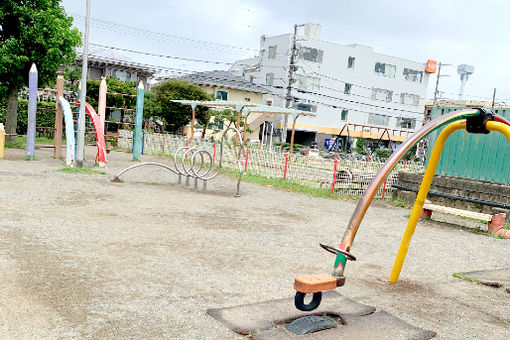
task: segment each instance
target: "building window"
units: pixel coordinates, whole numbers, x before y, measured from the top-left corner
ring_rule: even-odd
[[[320,78],[296,74],[295,77],[295,83],[297,88],[303,90],[317,92],[320,90]]]
[[[115,77],[121,81],[127,82],[125,81],[131,81],[131,73],[127,71],[119,69],[112,69],[111,74],[111,76]]]
[[[266,85],[269,86],[273,86],[274,78],[274,73],[267,73],[266,76]]]
[[[315,48],[305,47],[301,47],[300,52],[300,56],[305,60],[310,61],[317,62],[321,63],[323,58],[323,51]]]
[[[348,59],[348,63],[347,67],[351,69],[353,69],[355,64],[355,57],[349,56]]]
[[[276,57],[277,45],[273,45],[275,46],[269,46],[268,49],[268,59],[275,59]]]
[[[216,94],[216,99],[223,100],[227,100],[228,96],[228,92],[224,91],[217,91]]]
[[[410,94],[406,93],[402,93],[400,97],[400,102],[401,104],[414,105],[419,105],[419,99],[420,99],[419,95]]]
[[[352,84],[346,83],[345,82],[344,90],[344,94],[350,94],[351,92],[351,90]]]
[[[212,125],[210,125],[210,128],[217,130],[223,130],[224,126],[224,122],[223,119],[220,119],[215,117]]]
[[[375,72],[376,74],[385,75],[383,76],[394,78],[396,73],[396,66],[394,65],[379,62],[375,62]]]
[[[405,68],[404,67],[403,75],[403,79],[410,81],[416,82],[420,82],[421,83],[423,79],[423,71],[419,71],[411,69]]]
[[[311,112],[316,112],[317,110],[317,106],[315,105],[302,103],[298,103],[295,107],[297,110]]]
[[[369,119],[368,123],[374,125],[384,126],[388,126],[389,117],[384,115],[371,113],[370,115],[369,113]]]
[[[251,100],[251,98],[247,97],[245,97],[244,100],[246,102],[250,102]]]
[[[341,111],[341,119],[342,121],[346,121],[348,116],[348,110],[345,110],[345,109]]]
[[[374,88],[372,90],[372,99],[374,100],[385,101],[389,102],[393,100],[392,99],[393,91],[388,90],[384,89]]]
[[[415,129],[416,125],[416,119],[406,118],[400,117],[398,118],[397,119],[397,127],[403,128],[406,129]]]

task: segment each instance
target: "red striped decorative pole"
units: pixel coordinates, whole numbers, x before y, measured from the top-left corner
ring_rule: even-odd
[[[188,150],[189,140],[190,139],[186,139],[186,152]],[[186,160],[187,158],[187,152],[185,158]]]
[[[163,138],[163,142],[162,153],[165,154],[166,137],[165,135]]]
[[[307,166],[307,162],[309,157],[309,153],[310,149],[308,147],[305,161],[305,168]]]
[[[338,161],[337,156],[337,152],[335,152],[334,167],[333,173],[332,186],[331,192],[334,193],[336,180],[337,165]]]
[[[385,193],[387,180],[385,180],[383,185],[382,198],[383,200],[385,197]]]
[[[285,160],[284,173],[283,180],[286,180],[287,173],[288,163],[288,154],[287,152],[285,156]]]

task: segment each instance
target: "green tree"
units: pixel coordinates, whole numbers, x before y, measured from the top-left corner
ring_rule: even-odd
[[[39,82],[44,85],[54,78],[60,64],[67,64],[73,61],[75,57],[74,47],[80,44],[81,40],[78,30],[72,27],[72,18],[67,16],[59,0],[1,0],[0,8],[0,84],[8,94],[8,100],[6,118],[6,133],[14,134],[16,130],[18,102],[18,91],[28,83],[28,75],[32,62],[36,64],[39,74]]]
[[[359,154],[365,155],[367,154],[366,147],[366,140],[362,138],[358,138],[356,142],[355,148],[355,152]]]
[[[115,77],[106,77],[107,92],[106,102],[108,107],[134,110],[136,107],[136,95],[137,91],[136,88],[137,84],[134,82],[125,82],[121,81]],[[97,109],[98,101],[100,80],[87,80],[87,102]],[[111,111],[116,109],[106,109],[106,117],[108,118]],[[121,121],[122,121],[127,110],[121,110]]]
[[[172,102],[171,100],[213,100],[212,95],[208,94],[201,88],[188,82],[179,80],[168,80],[153,88],[153,92],[157,95],[157,100],[161,106],[161,116],[166,121],[168,130],[175,131],[189,123],[192,116],[192,108],[188,105],[183,105],[179,103]],[[203,106],[197,106],[196,111],[196,118],[197,122],[205,126],[207,124],[210,117],[208,108]]]

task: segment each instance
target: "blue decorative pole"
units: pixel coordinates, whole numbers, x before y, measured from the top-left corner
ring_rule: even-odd
[[[135,130],[133,144],[133,161],[138,161],[140,158],[141,147],[142,141],[142,126],[143,116],[144,94],[144,88],[143,83],[144,82],[140,81],[137,90],[136,114],[135,123]]]
[[[29,90],[28,113],[28,117],[27,140],[27,158],[35,158],[35,148],[36,126],[36,120],[37,98],[38,76],[37,69],[35,63],[33,63],[29,73]]]

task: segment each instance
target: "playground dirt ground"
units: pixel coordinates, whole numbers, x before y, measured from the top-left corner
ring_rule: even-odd
[[[204,192],[178,183],[176,176],[159,168],[142,167],[124,175],[122,184],[109,181],[119,170],[133,164],[130,153],[110,152],[107,174],[81,174],[58,172],[64,161],[53,159],[51,149],[36,149],[37,161],[24,161],[24,150],[7,149],[5,159],[0,160],[0,339],[132,338],[203,339],[243,339],[206,313],[206,309],[239,305],[293,296],[293,277],[299,275],[331,271],[334,257],[317,246],[321,242],[338,245],[356,202],[315,198],[246,183],[241,184],[241,198],[234,198],[235,180],[220,176],[210,183]],[[394,207],[378,201],[369,208],[351,250],[359,261],[347,263],[346,285],[336,290],[354,300],[388,312],[415,326],[436,331],[439,339],[510,339],[510,295],[503,289],[487,287],[455,278],[452,273],[509,267],[510,240],[497,239],[441,223],[426,221],[419,223],[398,283],[390,285],[387,280],[407,221],[408,209]],[[168,158],[142,155],[142,160],[170,162]],[[94,149],[86,148],[87,166],[92,166]]]

